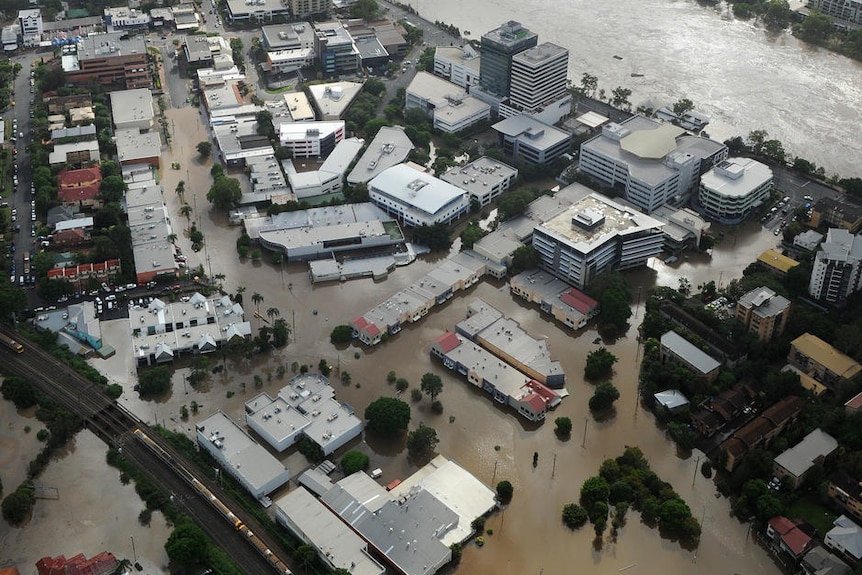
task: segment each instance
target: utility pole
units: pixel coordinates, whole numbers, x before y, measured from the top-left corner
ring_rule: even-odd
[[[584,429],[584,431],[582,443],[582,448],[585,448],[585,442],[586,438],[588,421],[588,417],[584,417],[585,424]]]
[[[692,487],[694,487],[697,471],[699,466],[700,456],[697,456],[696,462],[693,474],[692,483]]]
[[[552,478],[556,477],[555,476],[555,468],[557,456],[555,452],[553,457],[552,474]]]
[[[131,542],[133,553],[133,559],[135,563],[137,563],[136,552],[135,546],[134,539],[132,535],[130,535]]]
[[[496,473],[497,472],[498,460],[495,460],[494,469],[492,476],[492,485],[495,483]]]

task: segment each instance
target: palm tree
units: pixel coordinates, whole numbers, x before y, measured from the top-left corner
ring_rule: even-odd
[[[246,290],[245,286],[239,285],[236,289],[235,301],[238,303],[242,304],[243,300],[243,294]]]
[[[176,194],[182,198],[184,194],[185,188],[185,182],[182,180],[180,180],[177,185],[175,190]]]
[[[281,315],[279,310],[275,307],[271,307],[266,310],[266,314],[269,318],[271,320],[280,316]]]
[[[188,218],[186,219],[190,221],[190,215],[192,212],[192,208],[189,204],[185,204],[180,208],[180,212],[182,216]]]
[[[178,235],[174,233],[170,233],[167,238],[171,243],[175,243],[175,242],[177,239]]]
[[[264,302],[264,297],[260,294],[258,292],[254,292],[251,297],[252,302],[256,305],[257,311],[258,315],[259,313],[260,304]]]
[[[218,286],[220,290],[221,288],[221,282],[226,278],[225,274],[221,273],[217,273],[212,276],[211,280],[218,282]]]

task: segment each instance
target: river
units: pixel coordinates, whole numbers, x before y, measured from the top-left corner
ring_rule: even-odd
[[[620,0],[600,2],[585,0],[538,0],[527,2],[516,0],[407,0],[425,19],[454,25],[474,39],[508,20],[516,20],[539,34],[539,42],[553,42],[570,50],[569,77],[576,86],[585,71],[596,76],[608,95],[618,86],[632,89],[632,106],[645,104],[656,107],[689,97],[699,110],[713,118],[707,132],[719,141],[760,128],[782,142],[791,157],[798,155],[824,167],[829,175],[837,173],[845,177],[861,176],[862,139],[857,132],[862,123],[862,64],[826,50],[800,42],[789,33],[770,34],[751,21],[735,21],[723,3],[717,8],[704,7],[691,0]]]

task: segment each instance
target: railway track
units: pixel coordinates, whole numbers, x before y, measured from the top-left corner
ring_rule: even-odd
[[[86,427],[110,446],[122,450],[122,455],[137,467],[150,480],[172,496],[175,504],[194,521],[220,547],[227,553],[243,573],[250,575],[271,575],[275,570],[271,563],[247,537],[226,522],[222,515],[189,483],[190,475],[223,501],[229,501],[221,486],[195,473],[194,466],[149,428],[147,424],[106,396],[100,386],[91,382],[55,357],[4,326],[0,326],[0,332],[12,337],[24,345],[25,351],[19,354],[5,348],[0,351],[0,364],[7,373],[25,378],[64,409],[82,418]],[[243,510],[233,509],[234,513],[255,533],[256,537],[271,549],[278,549],[259,522]],[[134,429],[144,430],[178,465],[172,466],[134,438]]]

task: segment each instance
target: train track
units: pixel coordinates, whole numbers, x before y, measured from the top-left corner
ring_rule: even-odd
[[[225,502],[227,496],[219,485],[194,472],[194,467],[170,445],[149,429],[147,424],[106,396],[101,386],[94,384],[57,358],[15,332],[1,325],[0,331],[24,345],[25,351],[19,354],[5,348],[0,351],[0,364],[7,373],[25,378],[64,409],[82,418],[86,427],[111,447],[122,449],[122,455],[132,463],[150,480],[172,496],[175,504],[194,521],[225,552],[246,575],[271,575],[275,570],[271,558],[261,553],[261,544],[268,549],[278,549],[259,522],[243,510],[231,510],[255,534],[256,542],[250,541],[246,534],[236,530],[191,482],[191,477]],[[137,440],[133,434],[139,428],[167,454],[174,465]]]

